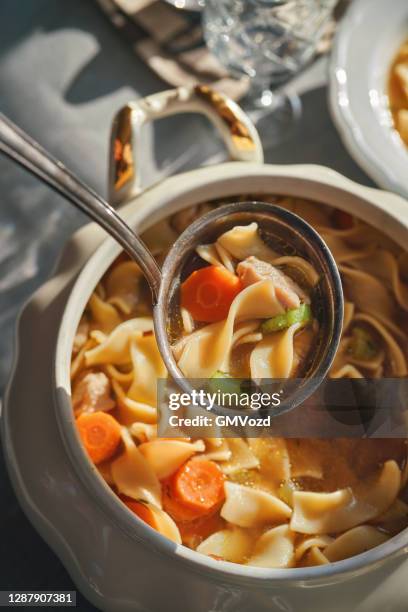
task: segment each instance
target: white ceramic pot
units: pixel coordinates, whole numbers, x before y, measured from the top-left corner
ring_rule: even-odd
[[[74,334],[82,312],[97,282],[121,250],[112,240],[107,239],[88,261],[79,276],[69,296],[58,335],[55,363],[55,411],[60,433],[65,447],[64,458],[73,474],[66,489],[66,517],[53,517],[53,527],[61,530],[70,550],[62,555],[73,576],[81,575],[80,586],[99,607],[117,612],[135,610],[155,612],[177,609],[184,612],[269,611],[284,612],[407,611],[408,582],[404,577],[407,571],[408,532],[403,532],[375,549],[346,560],[320,567],[275,570],[251,567],[214,560],[171,542],[151,529],[130,513],[111,491],[88,461],[77,437],[70,401],[69,364]],[[116,143],[116,161],[125,161],[119,169],[112,164],[111,178],[128,197],[137,186],[134,161],[129,147],[123,160],[117,151],[139,138],[140,124],[148,118],[187,109],[205,112],[222,128],[232,154],[247,161],[236,161],[193,171],[169,178],[131,199],[123,209],[123,214],[131,225],[140,232],[172,213],[199,202],[245,193],[273,193],[304,197],[349,211],[383,231],[404,247],[408,244],[408,203],[397,196],[361,186],[326,168],[315,166],[274,166],[261,164],[262,152],[254,129],[232,103],[222,105],[199,92],[184,89],[157,95],[129,107],[120,113],[114,127],[113,139]],[[238,127],[244,140],[228,140],[228,125]]]

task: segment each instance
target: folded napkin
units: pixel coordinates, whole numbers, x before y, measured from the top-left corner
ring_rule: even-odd
[[[248,78],[236,79],[231,77],[226,70],[209,51],[205,44],[200,23],[200,14],[182,11],[160,0],[96,0],[111,21],[130,41],[134,50],[150,67],[155,73],[172,86],[191,85],[202,83],[210,84],[214,88],[237,100],[245,94],[248,88]],[[334,17],[328,23],[317,49],[318,54],[326,53],[330,48],[337,20],[350,0],[341,0],[336,8]]]

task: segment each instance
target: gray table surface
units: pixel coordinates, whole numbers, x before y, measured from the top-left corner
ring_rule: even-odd
[[[14,120],[101,193],[106,192],[107,150],[110,122],[116,110],[131,99],[138,98],[168,87],[138,59],[91,0],[2,0],[0,4],[0,110]],[[63,244],[73,231],[86,221],[83,215],[7,160],[0,158],[0,393],[4,391],[12,359],[12,338],[17,314],[32,292],[50,276]],[[280,163],[319,163],[329,166],[362,183],[370,185],[370,181],[351,159],[341,143],[328,113],[326,84],[327,61],[321,58],[291,85],[302,95],[303,117],[286,142],[266,151],[266,161]],[[71,580],[54,554],[35,532],[18,505],[5,471],[4,462],[0,459],[0,589],[74,589]],[[146,153],[144,168],[146,182],[198,165],[219,154],[218,147],[205,121],[195,116],[184,116],[161,121],[146,130]],[[92,606],[80,597],[78,604],[81,610],[94,610]]]

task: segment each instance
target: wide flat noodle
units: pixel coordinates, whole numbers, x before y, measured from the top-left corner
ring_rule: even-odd
[[[327,225],[330,221],[331,211],[330,207],[298,197],[294,198],[287,198],[289,201],[292,200],[292,202],[290,210],[302,217],[305,220],[314,227],[322,225]]]
[[[267,334],[256,346],[251,353],[250,358],[250,369],[252,379],[256,380],[267,379],[282,379],[287,378],[291,375],[294,365],[294,335],[301,326],[299,322],[282,331]]]
[[[232,455],[232,451],[226,439],[220,438],[205,438],[206,450],[201,457],[211,460],[219,462],[228,462]]]
[[[242,339],[246,337],[251,336],[258,335],[258,332],[255,331],[259,329],[260,321],[249,321],[242,324],[238,324],[235,328],[232,339],[231,343],[232,349],[238,346],[242,343]]]
[[[352,321],[353,317],[355,313],[355,307],[354,303],[346,301],[344,302],[344,306],[343,323],[342,334],[346,333]]]
[[[150,317],[140,317],[123,322],[114,329],[103,343],[93,349],[89,350],[85,353],[85,361],[88,366],[103,364],[125,365],[131,363],[130,347],[131,341],[136,335],[140,335],[145,332],[153,331],[153,319]]]
[[[335,258],[337,264],[354,263],[358,268],[361,260],[374,252],[374,245],[367,245],[360,249],[356,248],[354,245],[350,245],[340,236],[331,232],[322,232],[321,235]]]
[[[389,539],[388,535],[371,526],[365,525],[361,525],[347,531],[338,537],[324,548],[324,555],[330,562],[339,561],[364,552],[374,547],[383,543]]]
[[[220,466],[225,475],[230,475],[243,470],[254,469],[259,467],[259,461],[245,440],[238,438],[228,438],[226,442],[230,450],[230,456],[228,460],[220,464]]]
[[[75,335],[73,343],[72,351],[73,355],[77,354],[84,346],[88,339],[90,331],[90,324],[88,318],[84,315],[83,315],[78,325]]]
[[[393,321],[396,317],[396,305],[390,293],[383,283],[374,276],[361,271],[340,264],[339,269],[342,275],[343,285],[345,291],[348,299],[354,303],[358,310],[375,316],[383,321],[388,320]]]
[[[318,232],[326,237],[327,234],[339,236],[351,246],[358,250],[363,251],[369,248],[373,248],[373,244],[377,248],[385,248],[395,253],[401,250],[391,238],[376,228],[358,219],[352,218],[352,226],[344,229],[331,226],[315,226]]]
[[[311,548],[316,548],[323,549],[334,541],[334,538],[326,535],[321,535],[317,536],[313,536],[309,538],[304,539],[300,544],[296,546],[295,553],[295,557],[297,561],[301,559]]]
[[[401,499],[397,498],[391,506],[382,514],[370,521],[373,525],[378,525],[389,533],[393,534],[397,533],[408,526],[408,504]]]
[[[140,301],[140,283],[143,277],[139,267],[134,261],[125,261],[116,265],[109,273],[106,278],[105,283],[107,302],[115,306],[120,311],[127,316],[134,312]],[[144,310],[147,310],[145,305]]]
[[[235,258],[239,260],[243,260],[250,256],[254,256],[263,261],[270,263],[278,257],[277,253],[267,246],[260,236],[257,223],[254,222],[246,226],[236,226],[224,233],[217,239],[217,243]]]
[[[84,345],[71,361],[70,376],[71,380],[74,380],[83,369],[85,365],[85,354],[87,351],[95,346],[95,341],[91,338],[86,341]]]
[[[205,261],[213,265],[224,267],[230,272],[234,274],[235,268],[233,258],[229,252],[217,242],[218,243],[211,244],[199,245],[196,249],[197,254]]]
[[[163,379],[167,377],[167,372],[158,349],[154,335],[135,335],[130,342],[130,351],[133,367],[133,381],[126,395],[134,401],[145,403],[155,407],[157,404],[157,379]]]
[[[133,438],[139,443],[150,441],[157,438],[157,425],[140,422],[135,422],[129,427],[129,431]]]
[[[197,253],[203,260],[212,265],[220,266],[224,267],[217,250],[214,244],[205,244],[197,246],[196,251]]]
[[[247,530],[236,527],[233,527],[213,533],[198,546],[196,550],[202,554],[215,556],[227,561],[238,563],[244,563],[253,548],[253,542],[252,537]]]
[[[368,521],[383,513],[393,502],[398,495],[401,478],[399,467],[395,461],[389,460],[384,465],[377,481],[372,484],[365,492],[354,491],[350,488],[343,489],[330,493],[319,493],[303,491],[294,491],[293,496],[293,513],[290,525],[293,530],[305,534],[317,534],[338,533],[346,530]]]
[[[392,291],[399,306],[406,311],[408,310],[408,286],[401,280],[398,260],[390,251],[383,249],[377,249],[376,251],[360,260],[357,265],[359,269],[374,276],[385,283]]]
[[[395,74],[399,81],[401,87],[405,94],[408,103],[408,63],[404,62],[396,64],[394,70]]]
[[[117,327],[123,321],[115,307],[102,299],[95,291],[88,302],[88,307],[90,311],[93,326],[101,330],[105,333],[109,333]]]
[[[190,442],[174,439],[157,439],[140,444],[138,449],[152,468],[157,477],[161,480],[168,477],[172,474],[191,457],[197,453],[205,451],[205,446],[203,442],[199,440],[195,442]]]
[[[218,242],[215,243],[215,248],[222,263],[226,269],[232,273],[234,273],[235,268],[233,259],[228,251]]]
[[[307,554],[307,565],[312,566],[314,566],[325,565],[329,563],[329,561],[322,551],[318,547],[314,546],[310,549],[308,556]]]
[[[292,512],[291,508],[277,497],[266,492],[227,481],[225,485],[226,500],[221,510],[221,515],[224,519],[233,524],[242,527],[258,527],[264,524],[278,523],[286,520],[291,516]]]
[[[140,422],[150,424],[155,424],[157,421],[157,408],[145,403],[133,400],[127,396],[121,385],[116,381],[112,379],[112,386],[116,396],[118,411],[118,418],[119,422],[127,426],[133,425],[136,422]]]
[[[218,370],[229,372],[229,360],[232,344],[234,325],[235,321],[241,321],[272,317],[285,311],[276,296],[275,289],[272,281],[264,280],[249,286],[240,292],[235,298],[232,303],[226,320],[208,325],[195,332],[183,342],[184,346],[178,364],[184,375],[188,378],[209,378]]]
[[[248,561],[248,565],[269,568],[285,568],[292,567],[295,561],[294,552],[294,535],[291,531],[288,525],[281,525],[265,532],[258,540],[255,546],[253,553]]]
[[[118,491],[134,499],[149,502],[161,509],[161,488],[159,480],[148,462],[136,446],[126,428],[122,426],[122,438],[124,445],[124,450],[122,454],[112,462],[111,469],[112,478]]]

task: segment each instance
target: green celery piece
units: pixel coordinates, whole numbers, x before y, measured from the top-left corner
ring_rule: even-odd
[[[312,316],[310,305],[306,304],[301,304],[298,308],[289,310],[282,314],[277,315],[267,320],[262,325],[260,330],[264,333],[269,333],[279,331],[287,328],[296,323],[306,323],[310,321]]]
[[[269,333],[282,330],[288,327],[287,313],[283,313],[275,316],[265,321],[261,326],[261,331],[264,333]]]
[[[288,322],[289,326],[290,326],[296,323],[303,323],[311,321],[312,316],[311,309],[309,304],[301,304],[298,308],[290,310],[287,313]]]
[[[219,391],[222,393],[241,393],[241,381],[232,377],[232,376],[227,373],[217,370],[211,377],[209,383],[209,387],[210,391],[215,392]]]
[[[369,332],[364,329],[359,327],[355,327],[352,332],[351,352],[354,358],[362,361],[369,360],[375,357],[378,352],[378,348],[373,338]]]

